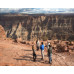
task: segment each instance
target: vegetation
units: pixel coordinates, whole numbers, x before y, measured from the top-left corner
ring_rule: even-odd
[[[65,50],[65,46],[60,45],[62,44],[57,44],[57,52],[64,52]]]
[[[45,41],[49,38],[46,36],[42,36],[42,40]]]
[[[70,35],[72,36],[69,36],[68,40],[70,41],[74,41],[74,35]]]

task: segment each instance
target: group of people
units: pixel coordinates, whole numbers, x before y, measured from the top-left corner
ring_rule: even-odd
[[[41,42],[41,46],[39,40],[37,40],[36,43],[37,52],[40,48],[41,52],[41,58],[42,56],[41,60],[44,60],[44,52],[45,46],[43,42]],[[51,42],[47,42],[46,48],[47,46],[47,52],[50,65],[52,62],[52,47],[50,43]],[[35,52],[35,47],[34,42],[32,46],[33,54],[33,60],[36,61],[36,58],[37,56]]]

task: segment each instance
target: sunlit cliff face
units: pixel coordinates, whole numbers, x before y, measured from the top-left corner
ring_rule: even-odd
[[[6,35],[3,27],[0,25],[0,40],[2,38],[6,38]]]
[[[1,17],[0,20],[0,25],[1,25],[3,26],[7,37],[10,37],[14,39],[19,38],[21,38],[23,40],[34,40],[38,38],[41,39],[44,37],[47,37],[47,39],[63,39],[67,40],[68,38],[74,34],[74,15],[58,15],[54,14],[52,15],[30,15],[24,16],[26,15],[20,16],[0,16]]]

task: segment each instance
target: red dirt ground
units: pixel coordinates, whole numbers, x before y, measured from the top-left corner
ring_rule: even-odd
[[[37,61],[35,62],[33,62],[32,50],[31,45],[24,44],[20,43],[15,43],[11,40],[0,40],[0,66],[74,66],[74,52],[70,52],[69,54],[69,52],[57,53],[53,50],[52,59],[52,64],[47,63],[50,61],[48,59],[46,49],[44,53],[45,56],[43,62],[41,59],[41,54],[40,50],[38,51],[36,51],[37,57]]]

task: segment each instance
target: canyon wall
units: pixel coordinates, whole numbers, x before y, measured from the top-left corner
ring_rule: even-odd
[[[15,39],[20,38],[23,40],[34,40],[38,38],[41,39],[45,39],[43,38],[48,39],[60,39],[67,40],[72,39],[73,41],[74,37],[74,14],[71,15],[69,14],[64,15],[62,14],[57,15],[59,14],[52,14],[50,15],[27,15],[17,16],[19,15],[15,16],[8,15],[4,16],[6,15],[0,15],[0,25],[1,25],[3,26],[7,37]]]
[[[6,38],[6,35],[3,27],[0,25],[0,39],[5,38]]]

